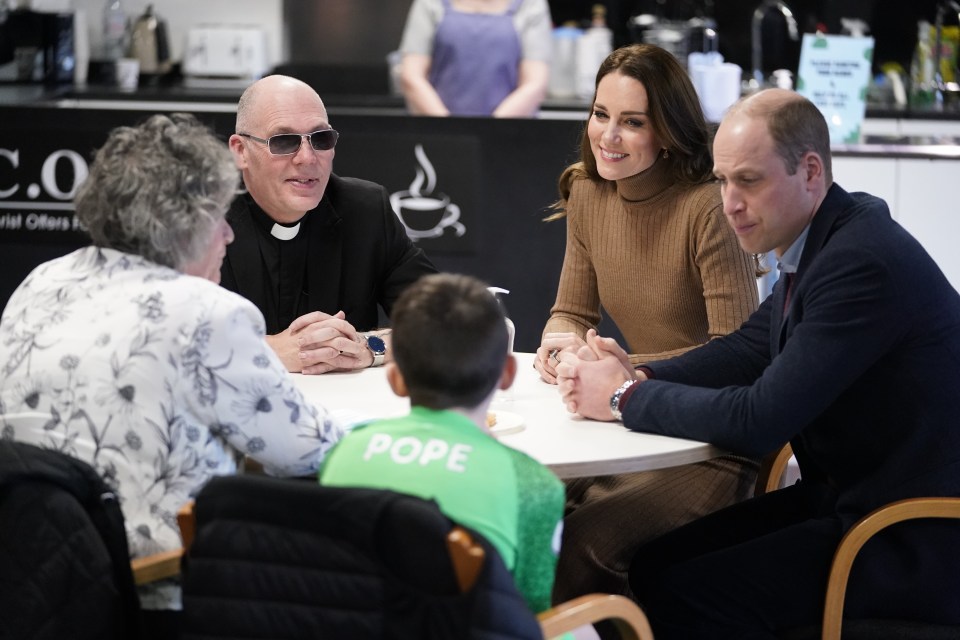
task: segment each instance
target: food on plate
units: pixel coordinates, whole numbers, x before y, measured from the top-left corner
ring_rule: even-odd
[[[495,413],[489,410],[486,415],[486,425],[489,427],[493,427],[497,422],[497,418]]]

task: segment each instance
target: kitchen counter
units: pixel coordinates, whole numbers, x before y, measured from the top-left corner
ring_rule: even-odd
[[[840,156],[878,157],[889,158],[942,159],[960,159],[960,137],[947,135],[941,136],[892,136],[866,135],[861,143],[832,145],[832,154]]]
[[[241,80],[189,79],[179,78],[173,81],[142,86],[133,92],[122,91],[114,87],[92,84],[84,87],[62,86],[48,86],[33,84],[0,84],[0,105],[23,105],[33,103],[53,103],[69,106],[73,103],[108,102],[221,103],[235,105],[247,83]],[[331,81],[311,82],[317,87],[329,109],[339,111],[358,109],[381,109],[392,113],[405,114],[404,102],[401,96],[391,94],[356,91],[337,93],[322,90],[324,86],[332,86]],[[866,114],[867,119],[960,120],[960,100],[942,105],[908,106],[880,103],[868,103]],[[548,98],[542,105],[543,116],[552,119],[582,119],[588,110],[590,102],[577,98]]]
[[[0,105],[8,105],[135,111],[154,111],[233,112],[245,85],[238,81],[211,81],[206,85],[201,80],[195,80],[189,85],[182,83],[146,86],[130,93],[102,85],[51,87],[36,85],[0,85]],[[935,136],[888,136],[866,135],[861,143],[834,145],[834,152],[841,156],[905,158],[960,158],[960,133]],[[324,99],[331,117],[362,115],[406,116],[402,97],[382,94],[324,94]],[[960,106],[915,108],[875,105],[868,108],[867,119],[878,118],[904,120],[955,121],[960,128]],[[544,102],[540,119],[581,121],[587,116],[588,102],[577,99],[551,99]]]

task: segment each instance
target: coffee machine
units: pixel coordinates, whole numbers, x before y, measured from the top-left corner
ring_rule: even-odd
[[[23,9],[15,9],[6,13],[5,20],[0,21],[0,55],[5,51],[12,55],[0,57],[0,63],[7,61],[6,65],[0,66],[0,75],[3,79],[26,83],[44,83],[57,84],[73,82],[76,61],[74,51],[74,15],[70,13],[49,13]]]

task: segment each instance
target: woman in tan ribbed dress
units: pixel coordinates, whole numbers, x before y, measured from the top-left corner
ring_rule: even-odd
[[[713,180],[708,128],[688,75],[670,53],[651,45],[632,45],[613,52],[599,68],[594,105],[581,142],[581,161],[567,168],[560,179],[561,201],[553,218],[567,217],[567,243],[557,297],[534,364],[544,381],[556,384],[553,351],[580,347],[587,330],[598,325],[603,308],[624,336],[634,365],[671,357],[735,330],[758,307],[757,260],[743,252],[723,214],[719,185]],[[637,546],[682,524],[749,496],[756,477],[756,461],[729,456],[706,462],[648,472],[575,480],[568,484],[567,515],[554,592],[555,603],[589,592],[630,594],[625,575]]]

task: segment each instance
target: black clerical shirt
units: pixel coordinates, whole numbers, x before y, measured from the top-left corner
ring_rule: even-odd
[[[269,304],[276,309],[278,324],[281,330],[286,329],[294,319],[307,312],[306,305],[310,295],[307,290],[306,265],[309,250],[309,232],[310,216],[306,215],[301,219],[296,236],[288,240],[279,239],[270,233],[276,222],[266,214],[251,198],[249,203],[257,234],[257,239],[264,270],[268,276],[270,285],[267,291]]]
[[[235,239],[227,248],[221,271],[221,285],[253,302],[264,316],[267,333],[272,335],[284,331],[293,319],[315,310],[333,314],[342,310],[348,323],[363,332],[383,326],[379,313],[381,309],[388,317],[393,304],[405,288],[424,274],[437,272],[420,248],[413,244],[389,203],[389,195],[381,185],[353,178],[344,178],[331,174],[324,196],[318,206],[302,217],[296,239],[281,241],[269,236],[274,223],[257,205],[249,193],[236,197],[226,217],[234,229]]]

